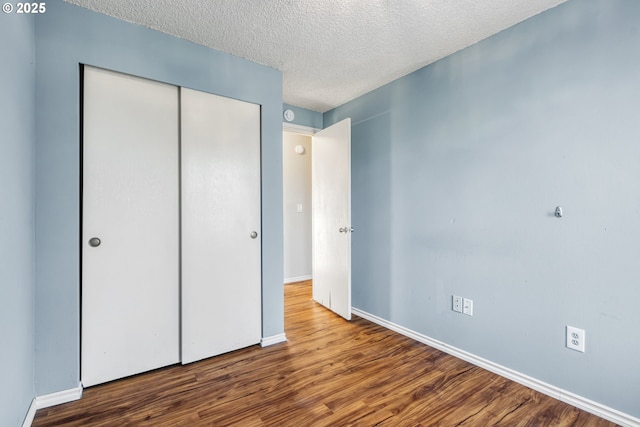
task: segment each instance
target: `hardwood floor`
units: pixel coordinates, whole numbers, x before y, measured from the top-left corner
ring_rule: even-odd
[[[616,425],[357,317],[347,322],[312,301],[310,282],[285,285],[285,326],[288,342],[264,348],[255,346],[185,366],[174,366],[86,389],[81,400],[37,411],[33,426],[290,426],[294,427],[321,426],[613,426]]]

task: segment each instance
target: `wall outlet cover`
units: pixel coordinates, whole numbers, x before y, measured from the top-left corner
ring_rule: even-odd
[[[585,330],[570,326],[566,326],[566,346],[567,348],[581,352],[585,353]]]
[[[456,312],[462,313],[463,305],[463,298],[459,296],[453,295],[452,298],[452,310]]]

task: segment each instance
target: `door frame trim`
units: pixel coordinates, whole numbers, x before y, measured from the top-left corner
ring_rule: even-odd
[[[312,136],[316,133],[322,129],[301,125],[291,123],[283,122],[283,132],[287,132],[299,134]]]

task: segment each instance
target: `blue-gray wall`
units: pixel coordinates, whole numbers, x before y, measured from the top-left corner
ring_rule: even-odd
[[[33,303],[34,281],[33,275],[34,229],[34,52],[33,18],[29,16],[1,13],[0,18],[0,55],[2,63],[0,69],[0,285],[0,426],[21,426],[34,395],[34,336]]]
[[[352,117],[353,226],[357,229],[353,243],[353,302],[356,307],[436,339],[636,417],[640,417],[640,336],[637,329],[640,322],[640,167],[640,3],[636,0],[573,0],[324,114],[325,127],[345,117]],[[565,324],[586,329],[586,354],[565,349]],[[451,294],[474,299],[474,317],[451,312]],[[552,215],[556,206],[563,206],[565,215],[561,220]]]
[[[262,171],[263,313],[263,337],[284,333],[282,234],[282,78],[279,71],[151,30],[115,19],[57,0],[47,1],[47,12],[36,19],[35,30],[36,62],[36,244],[35,333],[36,357],[36,394],[41,395],[77,387],[79,382],[80,271],[79,256],[80,199],[79,88],[79,64],[83,63],[247,101],[262,105]]]

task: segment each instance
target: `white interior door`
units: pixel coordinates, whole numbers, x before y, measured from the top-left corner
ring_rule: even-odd
[[[351,320],[351,231],[351,169],[350,165],[351,137],[351,120],[347,118],[315,134],[312,143],[312,197],[313,283],[313,299],[348,320]]]
[[[81,378],[85,387],[179,362],[179,260],[178,91],[177,87],[91,67],[84,67],[83,116],[82,289]]]
[[[181,89],[181,93],[182,233],[182,364],[191,362],[258,343],[261,338],[261,248],[260,137],[260,106],[245,102],[188,89]]]

